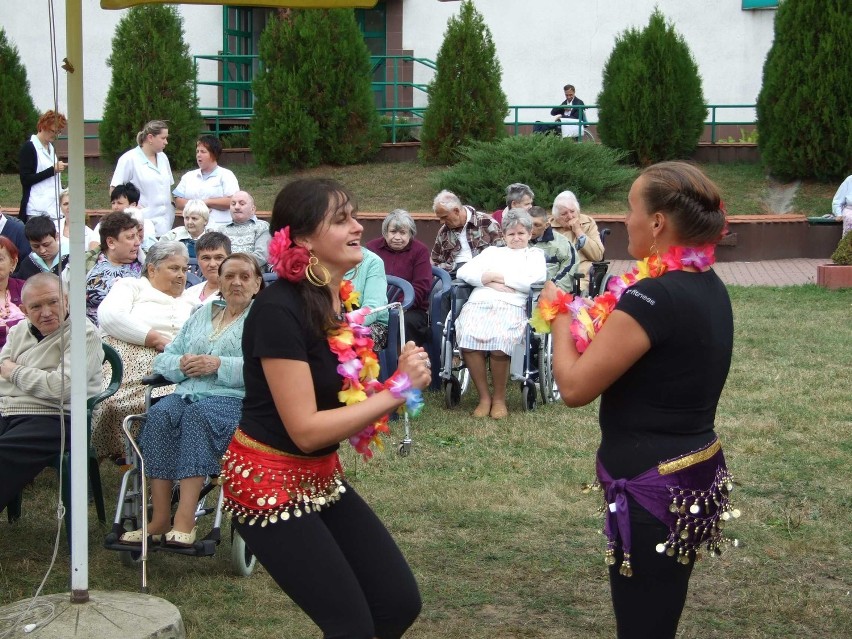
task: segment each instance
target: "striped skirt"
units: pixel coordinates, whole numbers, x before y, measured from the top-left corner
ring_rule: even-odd
[[[527,319],[523,307],[513,305],[503,301],[481,301],[479,302],[467,302],[462,308],[457,320],[457,336],[458,346],[463,349],[482,351],[501,351],[508,355],[512,354],[514,346],[523,342]]]

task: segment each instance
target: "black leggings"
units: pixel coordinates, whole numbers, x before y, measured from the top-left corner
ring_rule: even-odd
[[[678,563],[675,558],[656,552],[656,545],[666,540],[669,533],[668,527],[634,504],[631,504],[631,562],[634,576],[628,577],[620,575],[618,571],[622,558],[621,551],[616,552],[617,563],[609,569],[612,600],[616,618],[618,639],[671,639],[675,637],[678,624],[686,599],[689,581],[694,564],[683,565]]]
[[[362,498],[347,484],[340,501],[323,510],[262,527],[233,522],[251,550],[281,588],[322,629],[324,639],[393,639],[401,637],[420,613],[421,603],[418,587],[409,566],[388,531]]]

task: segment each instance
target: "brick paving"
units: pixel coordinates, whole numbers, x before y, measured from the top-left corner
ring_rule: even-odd
[[[719,262],[714,265],[714,269],[725,284],[744,286],[784,286],[810,284],[816,283],[816,266],[831,261],[826,259],[782,259],[751,262]],[[635,262],[626,260],[613,260],[609,268],[613,273],[620,274],[628,271]]]

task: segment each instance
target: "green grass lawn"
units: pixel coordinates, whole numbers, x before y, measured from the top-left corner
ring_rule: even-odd
[[[300,176],[319,176],[337,178],[354,193],[362,211],[387,212],[395,208],[402,208],[414,212],[429,212],[436,191],[435,178],[442,169],[438,167],[428,167],[413,163],[379,163],[358,165],[347,167],[320,167],[283,176],[263,176],[254,165],[237,165],[229,167],[235,172],[242,188],[253,194],[259,210],[271,210],[275,196],[286,182]],[[747,215],[768,213],[764,201],[769,182],[762,167],[757,164],[706,164],[702,167],[719,185],[730,215]],[[792,205],[793,212],[810,215],[820,215],[830,212],[830,203],[837,185],[804,182],[801,186]],[[108,188],[113,169],[86,168],[86,205],[88,209],[109,209]],[[626,211],[627,188],[621,193],[613,193],[598,199],[582,209],[591,214],[620,214]],[[0,178],[0,207],[18,207],[21,195],[18,175],[2,174]],[[176,182],[181,177],[183,171],[175,171]],[[566,180],[565,189],[571,189],[570,180]],[[549,208],[551,202],[540,203]]]
[[[528,414],[521,413],[519,392],[513,388],[509,419],[498,422],[470,418],[476,398],[468,392],[458,410],[446,411],[441,394],[429,394],[427,409],[412,425],[414,444],[409,458],[398,458],[392,445],[368,464],[356,463],[351,450],[344,451],[344,464],[354,485],[371,502],[397,539],[419,580],[424,602],[423,614],[407,636],[417,639],[522,639],[609,638],[614,636],[596,495],[581,493],[581,484],[593,477],[598,431],[595,404],[578,410],[551,404]],[[744,515],[725,531],[741,540],[742,547],[697,565],[679,637],[758,639],[846,637],[852,620],[852,496],[852,409],[849,392],[849,363],[852,359],[852,294],[806,286],[783,288],[731,288],[737,330],[732,368],[718,411],[717,428],[738,487],[732,496]],[[149,561],[150,592],[178,605],[191,639],[282,637],[299,639],[319,636],[311,624],[260,568],[249,579],[233,576],[229,561],[228,534],[212,560],[157,554]],[[12,527],[0,517],[0,606],[32,595],[49,562],[56,522],[50,516],[56,486],[55,473],[46,470],[26,492],[23,518]],[[104,533],[90,508],[90,588],[101,590],[139,590],[139,571],[121,566],[117,554],[100,549]],[[69,590],[69,557],[63,532],[57,564],[44,589],[48,594]],[[109,513],[119,481],[116,469],[103,465]]]

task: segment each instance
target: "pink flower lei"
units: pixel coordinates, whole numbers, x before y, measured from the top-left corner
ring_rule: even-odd
[[[667,272],[693,268],[702,272],[707,271],[715,261],[715,244],[694,247],[673,246],[663,256],[655,255],[636,262],[636,266],[629,273],[610,279],[605,292],[592,299],[576,296],[558,290],[555,302],[540,298],[529,324],[538,332],[549,333],[552,321],[559,313],[569,313],[572,317],[570,331],[578,352],[583,353],[601,328],[626,290],[641,279],[659,277]]]

